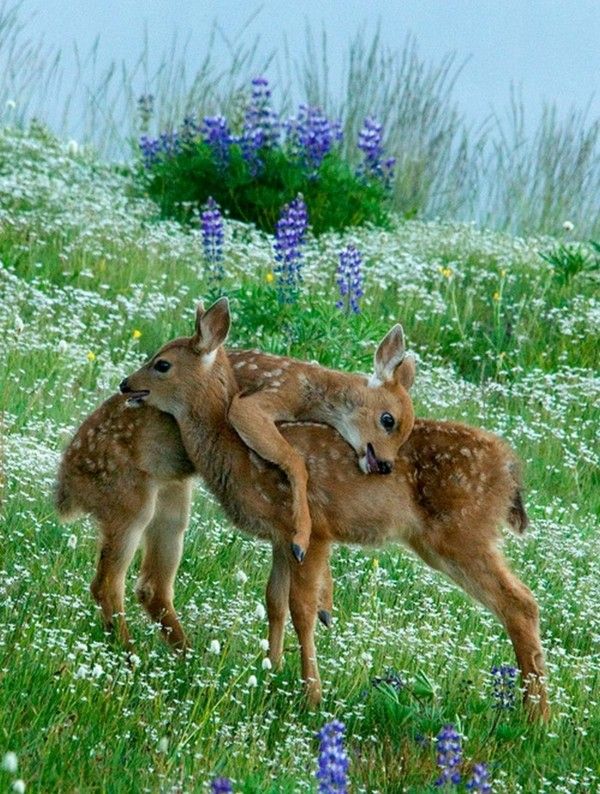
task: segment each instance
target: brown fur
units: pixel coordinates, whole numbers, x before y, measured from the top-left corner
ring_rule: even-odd
[[[355,450],[360,468],[366,472],[387,474],[391,472],[399,449],[408,437],[414,423],[414,413],[408,391],[414,381],[414,361],[405,355],[404,335],[400,325],[395,325],[384,338],[376,351],[373,378],[333,370],[287,357],[269,355],[255,351],[230,351],[229,356],[241,391],[232,398],[228,414],[230,422],[246,444],[264,459],[276,464],[287,474],[292,490],[292,511],[293,551],[299,562],[303,559],[310,541],[311,521],[307,498],[307,484],[308,474],[304,460],[279,432],[276,423],[284,421],[318,421],[334,427]],[[381,418],[388,415],[395,423],[390,430],[382,426]]]
[[[128,395],[111,397],[79,430],[62,460],[58,486],[61,502],[92,513],[100,522],[102,541],[98,572],[92,588],[108,625],[119,612],[121,635],[127,639],[123,613],[123,577],[137,543],[144,540],[141,583],[153,596],[142,600],[153,618],[161,620],[170,641],[182,648],[187,641],[172,607],[172,592],[189,506],[189,495],[174,494],[164,516],[155,512],[167,494],[175,493],[190,478],[191,461],[238,528],[273,542],[274,562],[267,590],[270,652],[274,664],[281,659],[284,624],[288,606],[301,646],[302,672],[311,702],[318,703],[321,693],[314,638],[317,610],[331,597],[328,562],[332,542],[378,545],[394,539],[408,546],[428,564],[441,571],[498,615],[510,635],[525,682],[528,703],[533,715],[547,716],[537,605],[530,591],[510,572],[497,546],[499,525],[507,522],[518,531],[523,525],[524,517],[514,455],[501,440],[486,432],[455,423],[417,420],[410,438],[401,449],[390,477],[365,476],[357,467],[353,450],[330,427],[298,424],[282,427],[284,437],[305,460],[309,474],[308,497],[313,524],[311,543],[303,566],[293,564],[289,549],[281,543],[289,522],[292,500],[290,485],[280,470],[251,453],[227,421],[229,405],[238,388],[230,362],[221,347],[228,329],[228,311],[220,300],[211,310],[210,322],[199,320],[195,336],[170,342],[149,363],[127,379]],[[152,367],[160,357],[172,363],[169,377],[158,376]],[[125,407],[128,400],[146,402],[136,410]],[[148,396],[138,398],[137,390],[149,390]],[[160,411],[174,414],[180,433],[172,419]]]

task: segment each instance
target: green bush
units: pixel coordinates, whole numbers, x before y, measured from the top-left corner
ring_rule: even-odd
[[[382,128],[375,120],[367,118],[359,136],[358,147],[364,161],[357,166],[342,155],[340,144],[342,138],[341,124],[327,120],[318,109],[302,106],[296,118],[283,125],[270,108],[267,81],[259,77],[253,83],[253,90],[239,129],[232,133],[225,117],[206,117],[201,125],[187,117],[178,131],[162,133],[156,140],[144,135],[140,141],[145,189],[158,203],[164,216],[186,221],[211,197],[233,218],[251,222],[267,232],[273,232],[283,206],[301,194],[307,206],[312,229],[315,234],[370,222],[379,226],[388,226],[393,159],[383,159]]]

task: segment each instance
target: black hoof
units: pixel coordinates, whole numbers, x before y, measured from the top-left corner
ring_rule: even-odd
[[[305,557],[305,553],[302,549],[298,544],[292,543],[291,546],[291,550],[294,557],[298,563],[302,563]]]
[[[323,609],[318,611],[318,617],[322,624],[327,628],[331,628],[332,622],[332,617],[329,611]]]

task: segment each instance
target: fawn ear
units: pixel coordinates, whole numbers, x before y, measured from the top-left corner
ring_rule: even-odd
[[[393,376],[394,381],[404,387],[405,391],[409,391],[413,384],[415,379],[416,369],[416,360],[410,355],[406,355],[402,362],[395,369]]]
[[[193,339],[194,350],[199,353],[207,354],[217,349],[226,340],[230,326],[230,319],[229,300],[225,296],[217,301],[206,311],[201,301],[197,306],[195,332]]]
[[[374,363],[374,368],[375,376],[379,381],[384,382],[393,380],[396,368],[404,361],[406,354],[404,333],[401,325],[396,323],[386,335],[381,342],[375,354]]]

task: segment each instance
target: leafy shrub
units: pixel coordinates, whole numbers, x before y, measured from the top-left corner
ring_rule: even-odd
[[[253,222],[264,231],[273,232],[282,207],[300,194],[306,204],[314,234],[369,222],[382,226],[387,225],[394,160],[384,157],[382,125],[367,117],[356,144],[363,161],[356,169],[341,153],[342,132],[340,123],[327,119],[318,108],[302,105],[296,117],[282,123],[271,107],[268,84],[265,78],[256,78],[239,129],[233,132],[224,116],[205,117],[201,125],[188,116],[178,130],[162,133],[156,140],[145,135],[139,140],[147,191],[159,204],[163,215],[186,221],[211,197],[234,218]]]
[[[562,285],[568,285],[573,278],[581,273],[590,274],[600,270],[600,243],[590,240],[590,244],[595,252],[595,256],[578,243],[569,245],[559,244],[551,251],[546,253],[540,252],[540,256],[550,264],[555,279]]]

